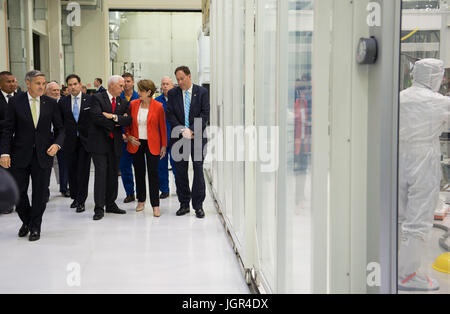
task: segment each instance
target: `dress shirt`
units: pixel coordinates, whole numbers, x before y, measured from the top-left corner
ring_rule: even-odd
[[[143,140],[147,140],[148,138],[147,131],[148,133],[147,122],[147,121],[149,109],[140,108],[138,112],[138,116],[137,118],[139,134],[139,139]]]
[[[35,99],[37,100],[36,103],[36,120],[37,118],[36,124],[38,124],[40,113],[40,97],[36,97]],[[32,111],[32,107],[33,97],[27,92],[28,97],[30,106],[31,113]]]
[[[14,97],[14,93],[10,94],[5,93],[3,90],[1,91],[7,103],[9,103],[9,98],[6,96],[11,95],[13,97]]]
[[[107,91],[106,90],[108,97],[111,104],[112,106],[112,100],[115,99],[116,99],[116,106],[118,105],[117,98],[117,97],[112,96],[108,90]],[[118,118],[116,114],[114,112],[112,113],[116,116],[113,119],[113,121],[117,123],[118,122]]]
[[[81,92],[76,96],[71,95],[71,104],[72,114],[73,112],[73,108],[75,100],[75,97],[79,98],[78,99],[78,101],[77,101],[80,113],[81,113],[81,106],[82,96],[82,92]]]

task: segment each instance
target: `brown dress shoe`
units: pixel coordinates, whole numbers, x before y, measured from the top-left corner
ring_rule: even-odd
[[[124,199],[124,203],[130,203],[135,201],[135,196],[133,195],[129,195]]]

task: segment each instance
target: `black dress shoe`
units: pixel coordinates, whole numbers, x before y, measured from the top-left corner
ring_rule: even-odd
[[[29,239],[30,242],[38,241],[40,238],[40,233],[36,231],[32,231],[30,234]]]
[[[160,195],[160,199],[165,199],[169,197],[169,193],[161,193]]]
[[[196,214],[197,218],[203,218],[205,217],[205,213],[204,213],[203,209],[198,209],[197,211],[196,209]]]
[[[93,220],[97,221],[102,219],[104,216],[104,214],[102,213],[95,213],[93,217]]]
[[[185,208],[181,207],[176,213],[177,216],[182,216],[188,214],[190,212],[190,208],[189,207]]]
[[[106,209],[106,213],[119,214],[126,214],[126,211],[121,209],[117,207],[116,208],[112,208]]]
[[[78,204],[76,211],[76,213],[81,213],[85,211],[85,205],[83,204]]]
[[[22,238],[28,235],[29,231],[29,227],[27,225],[23,224],[19,231],[18,236]]]
[[[80,204],[75,200],[74,200],[70,207],[71,208],[75,208],[79,207]]]
[[[129,195],[124,199],[124,203],[130,203],[135,201],[135,197],[134,194],[133,195]]]
[[[13,213],[14,209],[15,208],[10,208],[12,209],[7,210],[1,213],[5,214],[9,214]]]
[[[66,198],[70,198],[70,191],[68,190],[64,192],[61,192],[61,195]]]

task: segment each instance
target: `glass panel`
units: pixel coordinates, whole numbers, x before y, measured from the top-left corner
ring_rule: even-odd
[[[223,12],[224,16],[224,42],[224,80],[222,85],[224,90],[223,97],[224,127],[226,128],[233,125],[233,75],[232,71],[233,67],[233,26],[232,13],[233,5],[232,1],[224,1],[224,8]],[[232,224],[233,218],[233,162],[225,159],[224,164],[224,178],[223,176],[225,194],[223,199],[222,199],[226,216]],[[225,135],[225,139],[227,142],[227,138]],[[228,145],[226,141],[224,145]]]
[[[286,115],[287,127],[287,144],[286,151],[287,173],[285,194],[278,196],[286,199],[287,219],[291,224],[287,229],[287,241],[292,241],[292,246],[286,246],[293,250],[291,259],[286,260],[287,269],[293,269],[293,275],[288,279],[288,285],[293,293],[306,293],[311,292],[311,145],[312,91],[311,78],[312,58],[313,20],[313,9],[314,1],[304,1],[290,0],[288,8],[288,42],[286,47],[288,54],[288,79],[287,89],[281,91],[288,93],[288,102]]]
[[[277,0],[257,0],[257,65],[256,74],[256,111],[257,127],[269,127],[277,125],[276,79],[277,41]],[[276,171],[263,172],[261,160],[257,167],[257,185],[256,189],[257,193],[256,197],[258,244],[258,248],[260,267],[263,276],[266,280],[271,289],[275,288],[276,235]],[[258,145],[261,145],[260,150],[269,151],[273,141],[279,140],[269,132],[261,132],[261,128],[258,131],[258,137],[265,135],[268,139],[259,141]]]
[[[233,117],[235,129],[245,127],[245,121],[244,117],[245,109],[244,104],[245,98],[244,90],[245,74],[245,23],[245,0],[234,0],[233,5],[233,14],[234,18],[233,29],[233,38],[234,42],[233,57],[233,97],[234,117]],[[244,159],[237,156],[234,163],[233,194],[233,216],[234,218],[233,225],[240,245],[243,245],[244,241],[245,215],[245,176]],[[238,143],[235,147],[237,153],[239,149],[244,149],[243,145]]]
[[[446,216],[450,201],[449,175],[450,165],[450,135],[449,122],[450,98],[442,96],[449,93],[449,79],[450,75],[449,62],[446,52],[448,26],[447,28],[448,9],[444,1],[404,1],[402,17],[401,76],[399,142],[399,218],[398,287],[400,293],[409,293],[413,291],[450,293],[449,256],[441,255],[448,251],[448,242],[439,239],[445,234],[443,230],[450,225],[450,218]]]
[[[313,21],[313,9],[314,1],[299,1],[291,0],[289,4],[289,72],[288,92],[289,96],[288,119],[291,122],[288,135],[290,145],[287,149],[287,154],[294,159],[288,159],[288,182],[286,192],[287,207],[294,216],[292,234],[294,252],[292,262],[294,266],[294,275],[291,280],[294,293],[301,293],[310,292],[311,286],[311,143],[312,91],[311,87],[312,43],[314,22]]]

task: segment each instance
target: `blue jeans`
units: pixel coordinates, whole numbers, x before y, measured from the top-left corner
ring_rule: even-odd
[[[172,170],[174,177],[176,176],[174,164],[174,161],[172,157],[171,150],[167,148],[167,153],[165,157],[159,161],[158,167],[159,181],[159,188],[162,193],[169,193],[169,176],[168,165],[169,155],[170,157],[170,162],[172,169]]]
[[[127,196],[132,195],[134,195],[135,190],[134,189],[134,181],[132,169],[133,161],[132,154],[129,153],[126,148],[128,144],[124,143],[122,155],[120,161],[119,168],[121,172],[121,177],[124,188]]]

